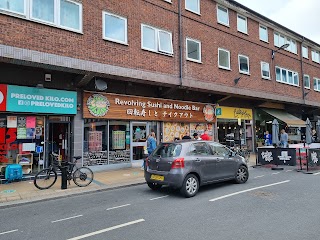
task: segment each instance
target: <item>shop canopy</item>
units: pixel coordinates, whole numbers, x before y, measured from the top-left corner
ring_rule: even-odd
[[[275,109],[261,109],[264,111],[270,115],[271,115],[285,123],[290,127],[306,127],[306,125],[304,121],[288,113],[283,110]]]

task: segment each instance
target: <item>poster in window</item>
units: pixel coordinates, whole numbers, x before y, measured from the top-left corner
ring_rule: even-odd
[[[44,118],[40,116],[37,116],[36,119],[36,126],[39,127],[43,127],[44,125]]]
[[[17,128],[17,116],[7,116],[7,128]]]
[[[112,149],[114,150],[119,149],[117,150],[121,149],[125,149],[125,145],[126,139],[125,131],[112,131]]]
[[[35,137],[35,128],[27,128],[27,139],[34,139]]]
[[[0,128],[6,128],[7,126],[7,119],[5,117],[1,117],[0,120]]]
[[[26,128],[26,117],[21,117],[20,115],[17,119],[17,128]]]
[[[187,132],[191,133],[190,132],[190,124],[188,123],[173,123],[167,122],[165,123],[164,124],[164,140],[165,142],[172,141],[176,138],[182,139],[182,137],[186,135]]]
[[[36,126],[36,117],[32,116],[27,116],[26,121],[26,127],[29,128],[35,128]]]
[[[89,131],[89,151],[91,152],[98,151],[102,151],[102,131]]]
[[[35,130],[35,135],[36,139],[40,139],[40,138],[42,135],[42,127],[36,127]]]
[[[17,128],[17,139],[27,139],[27,129],[25,128]]]

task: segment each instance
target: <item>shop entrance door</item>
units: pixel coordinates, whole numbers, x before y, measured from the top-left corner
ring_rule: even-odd
[[[131,149],[131,161],[134,160],[142,160],[143,158],[144,150],[147,146],[147,144],[146,139],[149,134],[149,123],[147,122],[131,122],[130,127],[130,131],[131,145],[130,143]]]
[[[47,142],[47,151],[48,155],[52,152],[59,155],[61,160],[66,161],[71,161],[71,122],[51,122],[50,120],[49,125],[49,132]]]

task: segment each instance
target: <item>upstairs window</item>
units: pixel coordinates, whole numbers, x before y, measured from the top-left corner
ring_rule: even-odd
[[[316,78],[314,78],[314,90],[316,91],[320,91],[320,79]]]
[[[190,11],[195,13],[200,14],[200,0],[185,0],[185,8]]]
[[[308,58],[308,47],[304,46],[302,46],[302,55],[304,58]]]
[[[249,74],[249,58],[247,56],[239,55],[238,54],[239,66],[239,71],[240,73]]]
[[[293,71],[278,67],[276,67],[276,81],[288,84],[290,85],[299,86],[298,73]]]
[[[147,50],[169,54],[173,54],[172,39],[172,34],[169,32],[145,25],[142,24],[142,48]]]
[[[312,61],[317,62],[315,63],[320,63],[320,55],[318,51],[314,50],[311,51],[312,56],[310,57],[312,57]]]
[[[310,89],[310,79],[309,75],[304,75],[304,87]]]
[[[107,12],[103,12],[103,37],[104,39],[120,43],[127,44],[127,19]]]
[[[230,52],[227,50],[219,48],[218,51],[218,66],[221,68],[225,69],[230,70]]]
[[[69,0],[0,0],[0,12],[5,13],[11,13],[18,14],[22,16],[26,19],[58,27],[69,30],[78,32],[82,32],[82,4],[75,1]]]
[[[9,12],[21,14],[25,15],[26,13],[25,4],[25,0],[0,0],[0,10],[4,10]]]
[[[220,23],[224,25],[229,26],[229,20],[228,9],[218,5],[217,8],[217,17],[218,23]]]
[[[239,15],[237,15],[237,27],[238,31],[246,34],[248,33],[247,30],[247,18],[243,16]]]
[[[290,45],[285,49],[285,50],[289,51],[293,53],[297,54],[297,48],[296,41],[287,37],[283,35],[278,33],[274,33],[274,45],[278,47],[280,47],[287,43]]]
[[[261,74],[262,78],[266,79],[270,79],[270,70],[269,63],[263,62],[261,62]]]
[[[188,38],[187,37],[186,42],[187,56],[187,60],[189,60],[197,62],[201,62],[201,42],[199,41]]]
[[[268,31],[267,27],[260,25],[259,28],[259,34],[260,40],[265,41],[263,42],[268,42]]]

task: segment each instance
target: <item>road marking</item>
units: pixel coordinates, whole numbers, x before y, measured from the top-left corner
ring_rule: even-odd
[[[152,200],[150,201],[159,199],[167,197],[170,195],[166,195],[164,196],[158,197],[150,199],[148,200]]]
[[[288,180],[284,181],[275,183],[262,186],[249,189],[233,193],[226,195],[216,198],[209,200],[210,201],[215,201],[223,199],[229,197],[243,193],[256,190],[259,189],[268,187],[277,185],[285,183],[290,182],[290,180]]]
[[[262,175],[254,177],[255,178],[260,178],[265,176],[266,175]]]
[[[319,175],[320,173],[320,172],[316,172],[318,173],[314,173],[313,175]]]
[[[132,205],[130,204],[126,204],[124,205],[118,206],[110,208],[105,209],[108,210],[106,211],[110,210],[124,207]]]
[[[286,172],[290,172],[294,170],[292,170],[286,170]]]
[[[69,240],[77,240],[89,237],[96,235],[113,230],[127,226],[142,222],[146,221],[144,219],[140,219],[138,220],[133,221],[118,225],[108,228],[93,232],[87,234],[72,238],[68,239]]]
[[[0,233],[0,235],[2,235],[15,232],[19,230],[17,229],[13,230],[12,230]]]
[[[279,172],[276,172],[274,173],[271,174],[274,175],[281,173]]]
[[[75,216],[67,218],[57,220],[53,221],[50,222],[52,223],[61,222],[62,221],[76,218],[84,216],[82,215],[78,215],[76,216]]]

